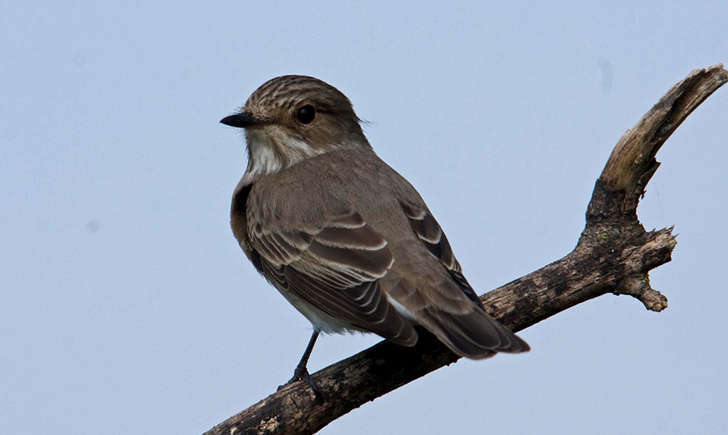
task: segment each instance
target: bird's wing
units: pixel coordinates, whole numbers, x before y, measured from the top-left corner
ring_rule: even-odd
[[[397,270],[399,278],[386,292],[406,308],[420,324],[434,334],[445,344],[458,354],[476,359],[488,357],[497,352],[522,352],[530,349],[525,342],[487,314],[477,295],[465,278],[443,231],[428,210],[415,204],[402,202],[402,208],[417,239],[409,243],[402,249],[397,249]]]
[[[251,246],[260,255],[260,268],[266,277],[277,286],[337,320],[363,330],[374,332],[396,343],[411,346],[417,342],[417,334],[412,326],[389,302],[379,286],[379,279],[387,274],[394,261],[386,240],[370,227],[358,213],[351,212],[326,219],[322,224],[299,229],[265,227],[255,222],[249,222],[248,233]]]
[[[462,272],[461,267],[454,255],[446,236],[437,222],[431,214],[426,209],[402,202],[401,205],[403,210],[409,221],[411,227],[416,236],[424,245],[430,253],[438,259],[441,264],[467,297],[477,305],[482,307],[482,303],[474,290],[467,281]]]

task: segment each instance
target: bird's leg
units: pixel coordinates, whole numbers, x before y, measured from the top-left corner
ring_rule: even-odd
[[[319,334],[318,330],[314,329],[308,344],[301,358],[294,371],[294,376],[289,382],[296,380],[306,380],[310,383],[309,375],[306,367],[311,353],[316,341]]]
[[[286,385],[292,382],[300,380],[305,381],[313,391],[317,399],[321,396],[312,381],[309,373],[306,367],[310,356],[320,331],[315,328],[307,345],[307,346],[301,358],[294,371],[293,377],[288,381]],[[283,385],[278,387],[279,391],[283,386]]]

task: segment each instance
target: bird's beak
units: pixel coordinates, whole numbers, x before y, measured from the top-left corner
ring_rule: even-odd
[[[245,112],[240,112],[240,113],[228,116],[219,121],[221,123],[230,126],[241,128],[245,128],[259,123],[259,121],[252,117],[249,113]]]

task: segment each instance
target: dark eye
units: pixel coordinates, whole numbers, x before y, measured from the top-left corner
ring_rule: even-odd
[[[315,108],[311,105],[305,105],[298,109],[296,116],[297,120],[303,124],[307,124],[313,121],[316,113]]]

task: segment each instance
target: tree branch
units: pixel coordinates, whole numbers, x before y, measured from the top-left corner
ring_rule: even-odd
[[[671,228],[647,232],[638,220],[636,210],[648,182],[659,166],[654,156],[665,141],[693,110],[728,80],[728,71],[719,65],[704,69],[695,70],[677,84],[630,130],[618,142],[595,186],[586,214],[586,226],[574,250],[563,258],[482,296],[485,306],[492,315],[514,331],[518,331],[582,302],[607,293],[631,295],[641,301],[648,310],[660,311],[667,307],[667,299],[650,286],[648,274],[650,270],[671,260],[671,253],[676,244]],[[359,406],[445,365],[452,363],[458,358],[431,335],[420,330],[420,339],[415,347],[409,348],[383,342],[317,372],[312,377],[323,398],[317,401],[308,385],[302,382],[293,383],[211,429],[207,434],[281,433],[309,433],[317,431],[340,416]]]

